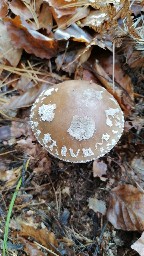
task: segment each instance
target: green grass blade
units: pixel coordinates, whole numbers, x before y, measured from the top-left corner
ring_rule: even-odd
[[[22,181],[22,178],[20,178],[17,185],[14,193],[11,200],[7,216],[5,225],[4,238],[3,247],[3,251],[2,256],[6,256],[7,252],[7,243],[8,237],[9,225],[12,212],[15,200],[17,196],[17,194],[21,185]]]

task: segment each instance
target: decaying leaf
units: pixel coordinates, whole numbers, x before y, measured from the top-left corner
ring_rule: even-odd
[[[11,40],[11,39],[8,32],[7,31],[6,25],[1,21],[0,22],[0,32],[1,30],[0,37],[0,56],[2,60],[3,58],[9,61],[9,63],[13,66],[17,66],[17,65],[19,62],[22,54],[22,50],[20,49],[15,48],[12,43]]]
[[[9,3],[9,7],[10,9],[14,14],[19,16],[25,19],[25,20],[33,18],[32,17],[32,13],[30,11],[23,2],[24,1],[17,0],[13,0]]]
[[[50,59],[50,58],[55,56],[58,52],[58,42],[52,38],[46,36],[32,29],[30,25],[24,20],[18,16],[17,16],[13,19],[9,18],[5,18],[5,23],[7,27],[9,34],[14,45],[18,48],[23,49],[27,52],[36,55],[37,57]]]
[[[100,200],[99,200],[95,197],[93,198],[89,198],[89,205],[88,203],[89,208],[93,210],[93,211],[97,213],[98,212],[102,214],[103,215],[107,214],[106,213],[106,206],[104,201]]]
[[[10,100],[9,99],[9,103],[3,104],[2,108],[6,110],[7,111],[9,109],[15,109],[28,106],[32,104],[33,102],[38,96],[42,91],[48,87],[49,86],[45,84],[44,83],[42,87],[38,86],[33,88],[31,88],[25,92],[21,95],[17,96],[12,96]]]
[[[90,43],[92,39],[91,35],[83,30],[76,24],[75,23],[71,25],[71,26],[64,30],[58,28],[55,33],[55,38],[59,40],[62,39],[67,40],[71,38],[75,41],[81,42]]]
[[[113,58],[112,54],[105,54],[107,53],[103,54],[98,58],[100,63],[101,64],[103,68],[110,77],[114,76],[115,83],[119,84],[121,87],[122,88],[125,90],[132,100],[134,99],[134,94],[133,85],[130,76],[124,73],[124,71],[122,69],[118,55],[115,54],[114,63],[113,62]],[[113,64],[114,66],[114,75],[113,72]]]
[[[50,8],[48,4],[44,2],[42,5],[40,13],[38,18],[39,24],[39,29],[41,28],[45,29],[44,28],[46,29],[48,34],[51,32],[53,26],[53,22],[52,15]]]
[[[132,159],[131,166],[134,170],[135,172],[140,173],[143,177],[144,179],[144,159],[141,157],[136,157]]]
[[[0,189],[4,190],[2,189],[10,188],[15,185],[19,178],[21,174],[21,168],[16,168],[14,169],[1,171],[0,176],[0,182],[4,182],[5,184],[1,187],[0,185]]]
[[[93,69],[97,77],[104,86],[116,99],[121,107],[124,111],[126,115],[130,114],[131,110],[133,107],[133,101],[125,89],[120,86],[119,84],[115,84],[115,86],[113,86],[112,78],[108,75],[104,69],[100,64],[99,61],[96,60],[94,64]]]
[[[0,18],[3,18],[7,15],[8,11],[8,5],[5,0],[1,0],[0,3]]]
[[[107,165],[102,161],[95,160],[93,163],[93,177],[101,177],[101,176],[106,174],[107,169]]]
[[[108,221],[109,220],[115,228],[125,230],[133,230],[143,231],[144,229],[144,192],[137,188],[131,185],[119,185],[112,190],[109,202],[109,206],[107,214]]]
[[[140,256],[144,256],[144,231],[141,236],[135,243],[131,245],[131,248],[138,252],[140,255]]]
[[[18,237],[18,241],[24,245],[24,249],[27,254],[27,255],[36,256],[43,256],[45,255],[39,248],[38,250],[38,246],[33,243],[22,237]]]
[[[36,229],[33,227],[28,225],[22,224],[21,225],[21,231],[19,232],[19,236],[24,237],[26,238],[31,237],[41,244],[42,245],[46,247],[47,248],[51,249],[53,248],[52,245],[56,247],[58,246],[58,245],[57,241],[53,232],[47,232],[49,231],[45,228],[46,229]]]

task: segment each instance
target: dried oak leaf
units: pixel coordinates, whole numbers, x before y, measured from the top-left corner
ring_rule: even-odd
[[[135,187],[131,185],[119,185],[113,189],[110,198],[109,207],[107,213],[107,217],[108,219],[112,224],[115,228],[130,231],[136,231],[134,230],[143,231],[144,229],[144,192]]]
[[[135,243],[131,245],[131,248],[138,252],[140,255],[140,256],[144,256],[144,231],[141,236]]]
[[[8,17],[4,19],[7,29],[15,47],[19,48],[23,48],[28,53],[36,55],[37,57],[49,59],[52,57],[56,56],[58,52],[58,43],[55,39],[45,36],[31,28],[31,26],[23,19],[18,16],[17,15],[14,19],[8,18]]]

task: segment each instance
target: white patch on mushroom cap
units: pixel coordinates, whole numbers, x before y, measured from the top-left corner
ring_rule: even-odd
[[[43,104],[43,105],[39,107],[38,112],[42,120],[42,121],[46,121],[50,122],[54,119],[54,115],[55,115],[54,111],[56,108],[56,104],[49,104],[47,105]]]
[[[44,96],[50,96],[54,90],[54,88],[51,88],[49,89],[44,92]]]
[[[93,150],[92,152],[91,148],[86,148],[88,149],[83,148],[82,151],[84,155],[84,157],[86,157],[94,155]]]
[[[37,98],[35,102],[36,103],[40,102],[39,101],[39,98]]]
[[[94,120],[90,117],[87,116],[83,117],[81,117],[76,115],[72,117],[74,118],[73,119],[69,128],[67,131],[71,136],[80,141],[83,140],[87,140],[93,136],[95,129],[95,124]]]
[[[83,96],[83,101],[85,102],[86,106],[90,103],[88,102],[95,102],[97,99],[100,100],[103,98],[102,95],[103,91],[96,91],[95,89],[91,88],[90,89],[86,89],[83,93],[82,98]]]
[[[117,105],[118,103],[115,99],[114,97],[110,97],[112,98],[108,98],[112,101]]]
[[[75,154],[73,151],[74,150],[70,148],[69,150],[70,152],[71,157],[75,157],[73,158],[78,157],[78,155],[80,151],[80,150],[79,148]]]
[[[107,134],[103,134],[102,137],[102,142],[104,140],[108,141],[110,137],[110,135],[106,133]]]
[[[65,146],[64,145],[61,149],[61,154],[62,156],[66,156],[67,151],[67,147]]]
[[[57,147],[57,145],[56,141],[52,140],[52,143],[49,147],[50,150],[53,151],[53,147]]]
[[[33,119],[34,116],[34,112],[31,111],[31,114],[30,114],[30,119]],[[32,109],[31,109],[32,110]]]
[[[113,147],[116,143],[116,140],[114,139],[112,139],[111,144]]]
[[[99,146],[102,146],[103,144],[103,140],[108,141],[110,139],[110,135],[106,133],[107,134],[103,134],[101,140],[101,142],[100,143],[96,143],[95,145],[95,149],[97,149],[99,144]]]
[[[35,122],[33,122],[34,127],[38,127],[38,123],[39,124],[36,120]]]
[[[101,154],[102,153],[104,152],[104,148],[102,146],[100,149]]]
[[[55,149],[55,153],[58,157],[59,154],[57,149]]]
[[[109,118],[112,117],[112,119],[115,115],[115,114],[119,113],[120,110],[117,108],[115,109],[111,108],[107,109],[109,110],[105,110],[106,116],[106,124],[111,127],[113,124],[112,120]]]
[[[46,144],[50,142],[51,142],[52,139],[50,134],[48,133],[46,134],[44,134],[44,138],[42,140],[44,144]]]
[[[112,130],[113,134],[117,134],[119,132],[116,130]]]
[[[40,130],[36,130],[36,134],[35,132],[36,136],[38,136],[42,133],[41,132]]]

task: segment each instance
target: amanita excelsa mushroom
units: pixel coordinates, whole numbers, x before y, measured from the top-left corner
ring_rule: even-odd
[[[104,88],[97,84],[86,81],[76,80],[72,80],[63,82],[42,92],[33,105],[31,111],[30,117],[32,130],[40,144],[52,155],[62,160],[69,162],[81,163],[93,160],[103,156],[113,148],[120,138],[123,131],[124,123],[124,118],[123,113],[119,105],[113,96]]]

